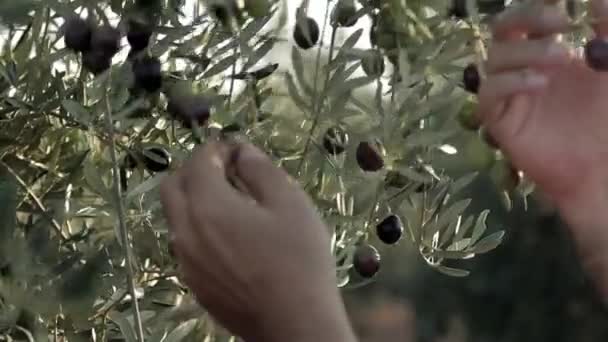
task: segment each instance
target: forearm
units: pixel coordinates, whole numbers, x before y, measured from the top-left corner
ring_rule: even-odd
[[[562,217],[569,227],[584,269],[588,276],[593,282],[600,296],[608,305],[608,247],[608,200],[608,180],[588,182],[588,185],[582,186],[578,193],[560,199],[558,205]]]

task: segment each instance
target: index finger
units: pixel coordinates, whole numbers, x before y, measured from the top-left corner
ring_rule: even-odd
[[[232,161],[233,147],[227,144],[221,142],[213,141],[197,148],[194,152],[191,158],[184,167],[184,176],[182,182],[182,187],[192,205],[199,207],[201,211],[220,211],[221,208],[232,207],[246,203],[245,198],[230,182],[228,178],[228,170]]]
[[[521,39],[530,36],[541,37],[565,31],[569,28],[569,19],[564,10],[557,6],[553,5],[548,5],[541,1],[532,1],[518,4],[509,8],[502,13],[496,16],[492,24],[492,33],[495,40],[506,40]]]

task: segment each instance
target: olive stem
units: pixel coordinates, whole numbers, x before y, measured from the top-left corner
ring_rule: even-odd
[[[200,145],[202,144],[202,133],[197,121],[196,120],[192,120],[191,122],[192,132],[192,136],[195,142],[195,144]]]
[[[261,113],[261,104],[259,98],[257,83],[257,80],[253,79],[249,84],[249,86],[253,96],[254,110],[254,117],[252,121],[252,125],[256,125]]]
[[[235,59],[232,65],[229,94],[228,105],[228,111],[230,111],[232,104],[233,95],[235,82],[236,68],[238,58],[235,58]],[[234,48],[234,55],[237,56],[238,52],[238,44],[236,44]]]
[[[473,35],[476,61],[477,67],[481,77],[484,78],[486,76],[484,63],[487,58],[487,52],[484,44],[482,38],[479,26],[480,20],[479,16],[477,13],[474,18],[470,21],[468,23],[470,27],[473,31]]]
[[[329,7],[330,7],[328,2],[325,10],[324,21],[321,34],[321,39],[319,43],[319,47],[317,52],[315,69],[314,84],[314,90],[315,96],[312,107],[313,111],[313,121],[307,137],[307,141],[302,154],[297,170],[296,175],[300,174],[302,168],[310,147],[313,135],[318,125],[321,109],[323,102],[318,100],[321,94],[318,94],[318,79],[320,68],[320,62],[322,50],[323,40],[327,28],[327,24],[330,13]],[[335,26],[332,30],[329,52],[329,61],[328,65],[330,64],[333,57],[333,50],[335,45],[336,31]],[[327,86],[327,82],[328,78],[325,78],[324,85],[324,93]]]
[[[116,153],[116,148],[112,115],[112,108],[109,95],[109,88],[111,85],[111,69],[109,72],[107,83],[104,88],[104,99],[106,107],[106,127],[109,136],[110,152],[112,163],[114,196],[116,197],[116,210],[118,215],[119,227],[126,263],[127,276],[127,280],[130,294],[132,298],[133,306],[133,312],[134,320],[137,336],[139,342],[145,342],[144,337],[142,321],[136,294],[134,275],[132,264],[132,251],[129,242],[129,238],[126,223],[126,217],[122,195],[118,159]]]

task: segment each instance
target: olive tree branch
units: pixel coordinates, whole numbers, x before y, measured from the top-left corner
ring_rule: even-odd
[[[144,342],[143,326],[135,289],[134,273],[132,265],[132,254],[126,223],[126,217],[121,187],[120,175],[114,133],[114,128],[112,116],[112,109],[109,96],[109,89],[111,81],[111,75],[110,75],[104,88],[104,99],[106,107],[106,114],[105,116],[108,136],[109,134],[110,153],[112,161],[113,187],[116,203],[116,208],[119,224],[119,229],[126,261],[127,279],[129,291],[133,301],[133,312],[138,341]]]

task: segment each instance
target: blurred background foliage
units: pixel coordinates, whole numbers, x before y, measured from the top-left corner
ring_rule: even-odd
[[[276,162],[295,176],[314,199],[333,232],[338,278],[362,341],[598,341],[606,336],[605,314],[583,276],[562,225],[524,176],[516,172],[474,122],[476,64],[484,59],[488,37],[486,22],[508,5],[501,0],[422,0],[244,1],[120,0],[102,1],[0,0],[2,54],[0,61],[0,341],[140,341],[235,341],[208,317],[180,282],[167,240],[158,194],[160,178],[187,158],[201,133],[203,140],[224,136],[251,141],[266,150]],[[375,233],[375,227],[391,213],[401,218],[400,242],[388,246]],[[93,25],[90,43],[112,50],[118,33],[117,51],[75,50],[65,46],[67,35],[86,36],[87,25]],[[365,246],[376,246],[381,260],[372,259],[371,277],[362,277],[356,251]],[[583,2],[572,2],[567,9],[576,17],[585,15]],[[75,14],[90,21],[76,29],[65,22]],[[589,31],[584,27],[568,37],[580,44]],[[326,143],[329,129],[338,129],[343,138]],[[298,26],[306,15],[317,29]],[[190,129],[194,117],[202,126],[200,131]]]

